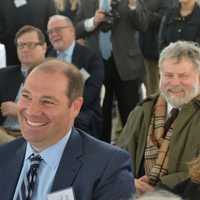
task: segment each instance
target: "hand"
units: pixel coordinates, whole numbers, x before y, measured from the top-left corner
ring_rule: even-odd
[[[155,188],[149,184],[149,178],[147,176],[143,176],[138,179],[135,179],[135,185],[137,193],[140,195],[146,192],[151,192],[155,190]]]
[[[77,40],[76,41],[76,42],[84,46],[85,46],[85,39],[81,38]]]
[[[128,2],[128,6],[131,7],[136,7],[136,1],[138,0],[129,0]]]
[[[3,116],[8,116],[17,117],[17,114],[18,110],[17,105],[16,103],[11,101],[6,101],[8,102],[3,102],[1,105],[1,112]]]
[[[105,13],[103,10],[100,9],[95,12],[94,21],[95,26],[97,26],[106,20]]]

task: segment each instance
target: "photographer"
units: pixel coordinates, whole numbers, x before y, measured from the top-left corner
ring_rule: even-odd
[[[131,110],[133,109],[140,99],[139,90],[144,74],[144,66],[142,54],[139,48],[137,30],[142,30],[145,25],[145,21],[142,14],[136,9],[132,11],[129,5],[132,1],[128,0],[112,0],[107,2],[108,6],[105,6],[106,2],[102,0],[82,0],[79,12],[78,13],[76,26],[77,38],[84,38],[85,44],[97,52],[101,53],[104,60],[105,68],[105,79],[104,83],[106,91],[103,105],[104,121],[103,140],[110,142],[110,137],[112,125],[111,126],[112,116],[112,107],[113,97],[115,94],[118,105],[122,125],[124,125]],[[135,12],[134,19],[130,19],[130,13]],[[104,39],[104,45],[100,42]]]

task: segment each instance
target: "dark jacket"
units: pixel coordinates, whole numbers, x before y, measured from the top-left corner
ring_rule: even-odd
[[[53,192],[72,187],[75,195],[75,199],[80,200],[128,200],[134,191],[134,180],[131,171],[131,162],[130,157],[127,152],[95,139],[80,131],[73,129],[68,142],[65,148],[53,181],[52,187],[50,192]],[[27,142],[21,138],[15,140],[12,142],[4,145],[0,145],[0,200],[13,200],[14,193],[23,164]]]
[[[15,0],[1,0],[0,13],[0,42],[4,44],[5,44],[7,53],[7,65],[15,65],[19,62],[17,58],[16,51],[16,47],[14,43],[14,38],[16,33],[19,29],[20,28],[25,25],[32,25],[39,28],[45,33],[46,31],[47,23],[50,16],[55,14],[56,12],[54,2],[53,0],[28,0],[26,4],[22,6],[18,7],[15,6],[14,1]]]
[[[196,3],[192,13],[189,15],[185,17],[181,17],[180,12],[180,5],[176,8],[170,10],[163,19],[161,24],[159,36],[159,48],[161,51],[164,47],[168,46],[169,43],[179,41],[177,40],[182,40],[198,42],[200,45],[200,8],[198,4]]]

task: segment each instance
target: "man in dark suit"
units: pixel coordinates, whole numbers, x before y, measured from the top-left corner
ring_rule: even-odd
[[[8,0],[1,0],[0,13],[0,42],[4,44],[5,44],[6,48],[7,66],[19,64],[15,48],[14,39],[16,33],[22,26],[27,25],[31,25],[36,27],[42,30],[42,32],[45,32],[46,28],[47,22],[50,16],[55,14],[56,12],[55,6],[54,4],[54,0]]]
[[[17,107],[16,103],[20,95],[23,83],[24,78],[27,74],[29,70],[44,60],[46,51],[46,45],[45,38],[42,32],[38,29],[32,26],[24,26],[17,32],[16,37],[16,42],[18,57],[21,63],[21,66],[15,66],[3,68],[0,71],[0,104],[1,108],[0,113],[0,143],[4,143],[13,139],[17,136],[20,135],[19,126],[17,119]]]
[[[79,69],[83,76],[85,81],[84,94],[84,103],[80,113],[75,122],[75,127],[79,128],[96,137],[97,138],[101,138],[102,128],[102,113],[100,105],[100,93],[102,86],[104,75],[104,69],[103,62],[101,58],[86,47],[82,46],[75,42],[75,29],[70,19],[64,16],[59,15],[55,15],[50,18],[48,24],[48,31],[49,39],[54,49],[53,51],[49,53],[49,56],[52,55],[58,58],[58,59],[72,63]]]
[[[74,191],[74,199],[81,200],[117,200],[121,199],[125,200],[129,199],[134,190],[134,183],[130,163],[130,158],[127,152],[95,139],[81,131],[73,128],[73,123],[81,108],[83,101],[82,95],[84,82],[81,73],[71,64],[54,59],[49,59],[36,67],[31,71],[25,82],[21,97],[18,102],[19,118],[23,137],[4,145],[0,146],[0,178],[0,196],[2,200],[18,199],[19,194],[23,195],[25,190],[28,197],[35,200],[47,199],[47,196],[56,191],[68,188]],[[34,164],[36,172],[33,173],[34,179],[26,182],[27,186],[24,183],[28,171],[32,170]],[[40,159],[36,170],[36,159],[33,164],[31,161],[32,157]],[[32,183],[31,188],[28,188],[30,182]]]
[[[144,67],[143,58],[138,43],[138,39],[137,30],[143,29],[146,25],[142,23],[139,12],[135,12],[135,16],[132,20],[129,15],[131,10],[128,6],[130,1],[126,0],[121,0],[118,4],[118,6],[113,6],[116,8],[114,12],[118,11],[119,17],[114,20],[113,24],[110,28],[110,35],[111,33],[110,41],[112,45],[112,51],[109,56],[106,52],[103,47],[107,45],[101,45],[102,27],[107,19],[105,9],[103,5],[106,0],[82,0],[78,14],[76,28],[77,38],[84,38],[86,44],[92,49],[98,52],[101,50],[101,55],[103,56],[105,63],[105,97],[103,105],[104,125],[103,133],[105,134],[102,139],[108,142],[110,141],[112,116],[112,109],[113,97],[115,96],[117,101],[121,120],[124,126],[130,112],[138,102],[140,98],[139,92],[144,73]],[[109,5],[112,2],[119,2],[107,0]]]

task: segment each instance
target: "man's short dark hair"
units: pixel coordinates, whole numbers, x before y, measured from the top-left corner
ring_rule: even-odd
[[[17,32],[15,36],[15,44],[17,43],[17,39],[23,35],[23,34],[32,32],[36,32],[37,35],[40,43],[43,44],[46,42],[45,37],[41,30],[40,29],[30,25],[26,25],[22,27],[17,31]]]

